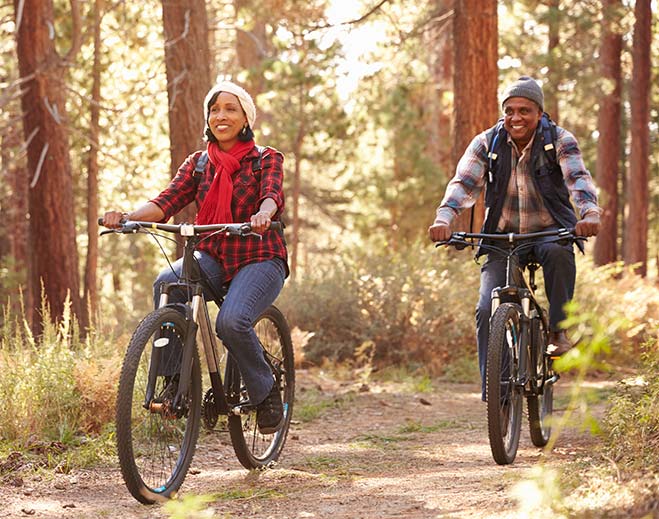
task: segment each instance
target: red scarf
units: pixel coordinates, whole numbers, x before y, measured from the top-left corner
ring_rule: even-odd
[[[221,150],[217,143],[208,143],[207,149],[210,161],[215,169],[215,176],[196,217],[195,223],[199,225],[221,223],[232,223],[231,203],[232,199],[233,185],[232,175],[240,168],[240,161],[254,146],[254,140],[245,142],[239,141],[227,152]]]

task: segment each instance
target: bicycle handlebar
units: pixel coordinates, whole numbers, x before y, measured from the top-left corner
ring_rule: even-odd
[[[568,239],[573,241],[584,240],[587,238],[575,235],[575,228],[562,228],[550,230],[527,233],[497,233],[499,234],[483,233],[453,232],[449,240],[436,242],[436,246],[446,245],[453,246],[459,249],[469,246],[476,246],[477,244],[467,240],[484,240],[505,241],[511,244],[521,241],[545,237],[555,237],[559,240],[564,239]]]
[[[182,224],[171,224],[152,222],[128,220],[121,222],[122,227],[101,232],[101,235],[112,233],[130,234],[135,233],[142,229],[156,230],[178,234],[182,236],[190,236],[202,234],[210,232],[224,232],[228,234],[242,236],[253,235],[251,225],[249,222],[241,223],[214,224],[198,225],[184,223]],[[279,231],[283,228],[281,221],[272,221],[268,230]],[[103,226],[104,217],[98,217],[98,225]]]

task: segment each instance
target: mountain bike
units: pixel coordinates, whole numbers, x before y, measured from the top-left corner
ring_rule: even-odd
[[[285,418],[283,425],[275,434],[261,434],[257,426],[257,406],[251,402],[236,361],[227,350],[218,348],[203,288],[210,289],[193,254],[198,243],[216,232],[245,237],[253,234],[249,224],[214,224],[210,225],[168,224],[125,220],[120,228],[104,231],[100,234],[116,233],[123,234],[146,233],[154,237],[160,245],[159,238],[172,239],[155,231],[177,234],[185,237],[182,272],[178,282],[163,286],[158,307],[141,321],[132,335],[123,362],[118,389],[116,408],[116,442],[121,473],[128,490],[141,503],[150,504],[172,497],[183,483],[194,455],[202,421],[207,429],[214,429],[220,416],[225,416],[233,448],[240,463],[248,470],[269,467],[279,458],[286,440],[293,411],[295,379],[293,350],[288,323],[276,306],[270,306],[254,323],[255,330],[282,396]],[[202,369],[198,338],[207,364],[210,387],[202,397]],[[169,297],[173,290],[183,291],[188,297],[185,303],[169,303]],[[226,290],[213,299],[221,306]],[[270,231],[280,230],[280,222],[272,222]],[[224,380],[220,374],[224,364]]]
[[[506,258],[506,286],[494,288],[491,295],[491,311],[486,369],[486,399],[489,441],[494,460],[501,465],[512,463],[516,456],[520,436],[523,398],[526,396],[531,440],[536,447],[546,446],[551,434],[551,419],[553,411],[553,387],[560,375],[553,370],[552,357],[547,351],[547,341],[549,330],[547,314],[536,298],[535,274],[540,266],[529,250],[541,240],[545,242],[573,242],[582,238],[575,236],[574,229],[558,229],[524,234],[493,234],[454,232],[449,240],[436,244],[452,246],[459,250],[469,247],[479,247],[491,254],[498,254]],[[529,253],[524,265],[520,261],[520,253]]]

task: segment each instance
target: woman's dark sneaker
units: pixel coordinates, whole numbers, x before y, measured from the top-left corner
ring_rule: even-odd
[[[283,406],[278,385],[275,381],[270,392],[263,402],[257,406],[257,422],[259,430],[263,434],[272,434],[278,431],[282,426],[285,419],[283,411]]]

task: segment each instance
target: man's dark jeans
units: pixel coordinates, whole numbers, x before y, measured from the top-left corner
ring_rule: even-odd
[[[523,265],[530,251],[542,267],[547,297],[549,304],[549,317],[550,331],[560,331],[559,323],[565,319],[564,305],[572,299],[575,286],[576,270],[574,254],[572,244],[544,243],[538,243],[531,249],[521,254],[520,259]],[[486,392],[485,386],[487,351],[489,335],[489,322],[491,311],[491,290],[499,286],[504,286],[506,281],[506,260],[498,254],[490,253],[486,261],[481,268],[481,281],[476,316],[478,355],[482,386],[482,398],[485,402]]]

